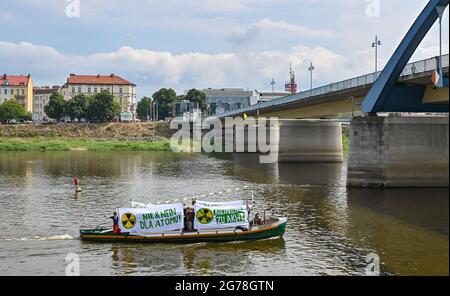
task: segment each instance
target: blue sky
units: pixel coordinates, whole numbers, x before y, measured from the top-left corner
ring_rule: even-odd
[[[301,90],[309,87],[309,74],[307,70],[311,61],[315,64],[314,85],[318,86],[371,72],[374,67],[374,52],[370,45],[377,33],[383,43],[379,52],[379,66],[383,66],[427,2],[416,0],[186,0],[18,0],[12,1],[0,0],[0,72],[15,74],[32,74],[37,85],[63,84],[70,73],[85,74],[104,74],[115,73],[138,84],[138,96],[150,95],[160,87],[172,87],[180,93],[189,88],[226,87],[241,87],[246,89],[269,90],[272,77],[277,81],[276,90],[281,90],[288,77],[289,63],[293,64]],[[438,54],[437,23],[418,49],[412,60],[427,58]],[[66,8],[77,1],[80,5],[80,16],[68,18]],[[448,8],[444,20],[444,52],[448,52]],[[368,7],[379,7],[379,14],[367,14]]]

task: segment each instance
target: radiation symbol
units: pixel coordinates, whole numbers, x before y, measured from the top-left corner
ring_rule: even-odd
[[[122,215],[121,220],[123,227],[127,229],[130,229],[134,227],[136,223],[136,217],[131,213],[126,213]]]
[[[203,208],[198,211],[196,216],[199,223],[204,224],[208,224],[212,222],[214,215],[212,211],[210,209],[206,208]]]

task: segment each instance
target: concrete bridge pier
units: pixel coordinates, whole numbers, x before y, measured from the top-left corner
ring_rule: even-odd
[[[350,145],[347,174],[347,185],[351,187],[419,187],[437,186],[449,187],[449,117],[360,117],[354,119],[351,124],[350,137]]]
[[[310,163],[343,162],[342,132],[342,127],[340,122],[336,122],[323,120],[279,120],[279,149],[278,162],[283,163]]]

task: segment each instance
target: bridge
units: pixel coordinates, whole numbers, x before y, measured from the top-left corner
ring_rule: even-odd
[[[297,94],[288,96],[270,101],[261,103],[237,110],[217,115],[219,118],[243,116],[244,114],[251,116],[278,117],[279,119],[334,118],[351,118],[355,115],[362,115],[360,108],[362,102],[382,72],[376,73],[372,73],[323,86]],[[418,93],[423,103],[430,105],[429,112],[448,112],[449,90],[448,86],[443,88],[436,88],[432,81],[432,75],[439,67],[439,59],[437,56],[427,59],[408,64],[403,70],[398,82],[402,84],[415,85],[418,89]],[[449,54],[442,56],[443,72],[446,78],[449,74]],[[404,109],[402,105],[398,105],[396,110],[392,110],[392,112],[402,112]]]
[[[357,187],[389,187],[442,186],[449,187],[449,120],[448,116],[449,104],[449,54],[408,64],[414,52],[435,22],[441,18],[443,12],[449,4],[449,0],[430,0],[411,27],[382,71],[346,80],[275,100],[262,103],[219,115],[222,120],[229,117],[251,116],[276,117],[280,120],[270,128],[277,134],[276,147],[279,162],[343,162],[342,135],[341,122],[329,118],[351,118],[350,139],[347,167],[347,185]],[[254,147],[254,143],[247,143],[243,146]],[[235,139],[236,128],[231,136]],[[379,116],[382,114],[392,114],[388,116]],[[442,113],[438,116],[431,114]]]

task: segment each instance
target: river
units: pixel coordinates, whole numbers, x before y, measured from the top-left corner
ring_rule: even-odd
[[[365,275],[367,270],[366,255],[380,260],[381,275],[449,275],[449,219],[448,188],[418,189],[351,189],[345,187],[345,164],[258,164],[256,156],[247,154],[208,155],[204,154],[176,154],[168,152],[0,152],[0,275],[65,275],[67,254],[75,254],[80,258],[80,275]],[[258,210],[273,209],[289,217],[285,238],[236,243],[203,243],[188,245],[97,243],[82,242],[78,237],[79,227],[94,227],[100,224],[111,225],[105,215],[111,215],[114,208],[130,206],[130,199],[140,202],[153,202],[181,198],[233,189],[232,193],[225,193],[211,198],[228,200],[250,198],[253,187]],[[79,177],[83,191],[76,196],[73,186],[73,176]]]

